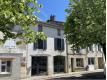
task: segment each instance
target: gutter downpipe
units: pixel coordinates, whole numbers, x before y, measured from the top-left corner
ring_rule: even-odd
[[[65,72],[69,73],[69,66],[68,62],[69,64],[68,59],[68,46],[67,37],[66,39],[66,55],[67,53],[66,62],[66,67],[67,71]]]

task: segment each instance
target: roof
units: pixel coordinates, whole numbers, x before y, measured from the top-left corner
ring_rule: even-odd
[[[52,21],[42,22],[40,21],[38,25],[40,25],[44,27],[49,27],[57,29],[61,29],[64,30],[64,22],[56,21]]]

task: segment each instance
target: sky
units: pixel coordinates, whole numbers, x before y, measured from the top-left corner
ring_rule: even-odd
[[[69,0],[38,0],[38,3],[43,5],[43,8],[40,9],[41,12],[37,15],[40,19],[42,21],[47,21],[50,17],[51,14],[56,16],[56,20],[59,21],[65,21],[66,19],[66,15],[67,13],[65,11],[66,7],[67,9],[68,3]]]

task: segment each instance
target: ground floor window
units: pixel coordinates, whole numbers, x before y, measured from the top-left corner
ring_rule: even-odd
[[[54,72],[56,73],[65,72],[65,57],[63,56],[54,56]]]
[[[83,58],[76,58],[76,67],[83,67]]]
[[[92,64],[94,65],[94,60],[95,62],[94,58],[88,58],[88,63],[89,65]]]
[[[1,73],[5,72],[10,73],[11,71],[11,63],[13,62],[9,61],[3,61],[1,60],[0,62],[1,66],[0,67],[1,67],[0,71]]]

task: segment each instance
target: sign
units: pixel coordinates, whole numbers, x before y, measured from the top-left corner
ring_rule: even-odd
[[[16,43],[13,39],[9,39],[5,41],[7,42],[4,43],[4,47],[10,49],[16,48]]]

